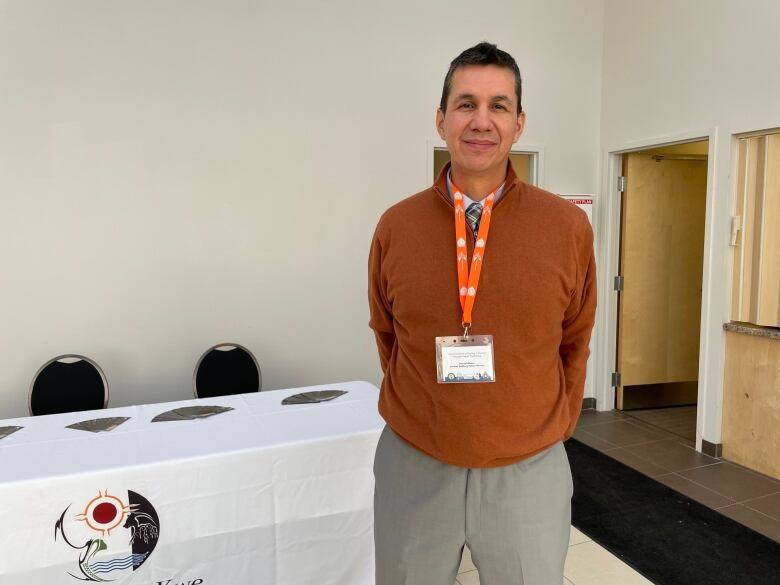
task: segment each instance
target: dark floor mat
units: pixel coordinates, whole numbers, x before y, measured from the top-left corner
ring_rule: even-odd
[[[571,438],[566,444],[574,481],[574,495],[572,505],[572,524],[588,536],[657,585],[780,585],[780,544],[708,508],[601,453]]]

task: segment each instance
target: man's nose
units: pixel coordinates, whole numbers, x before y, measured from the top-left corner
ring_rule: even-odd
[[[484,106],[475,109],[471,121],[471,130],[487,131],[491,129],[491,125],[488,107]]]

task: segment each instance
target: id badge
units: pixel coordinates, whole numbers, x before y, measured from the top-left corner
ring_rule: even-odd
[[[492,335],[472,335],[467,337],[459,336],[436,337],[437,374],[439,383],[476,383],[495,382],[495,377]]]

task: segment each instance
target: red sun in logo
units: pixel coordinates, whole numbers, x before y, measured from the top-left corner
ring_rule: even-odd
[[[94,531],[102,533],[103,535],[110,534],[110,531],[122,524],[126,516],[131,510],[130,506],[126,505],[117,497],[109,495],[107,491],[99,491],[98,496],[94,498],[87,504],[83,513],[76,516],[76,520],[83,521]]]

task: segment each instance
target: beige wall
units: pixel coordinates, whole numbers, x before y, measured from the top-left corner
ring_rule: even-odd
[[[545,187],[558,192],[595,192],[598,182],[603,2],[492,0],[478,5],[463,1],[334,2],[202,1],[7,0],[0,3],[0,263],[0,418],[26,414],[26,390],[35,371],[46,359],[65,352],[85,353],[104,366],[112,389],[111,405],[182,399],[191,395],[191,370],[203,349],[220,341],[236,341],[253,349],[263,367],[265,387],[276,388],[354,379],[381,380],[365,301],[366,255],[374,225],[384,208],[429,184],[426,143],[435,139],[434,114],[448,62],[463,48],[487,38],[516,55],[525,77],[526,143],[545,146]]]

